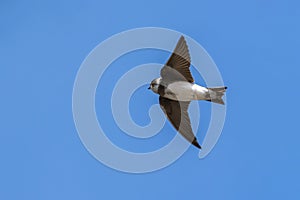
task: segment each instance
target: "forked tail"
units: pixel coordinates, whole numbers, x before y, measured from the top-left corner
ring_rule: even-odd
[[[224,105],[225,104],[222,98],[224,94],[226,91],[227,87],[216,87],[214,88],[207,88],[209,91],[209,97],[207,101],[209,101],[220,104]]]

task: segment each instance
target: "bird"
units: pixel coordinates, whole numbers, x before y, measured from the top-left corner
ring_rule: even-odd
[[[204,87],[196,84],[190,71],[191,59],[186,41],[183,35],[179,39],[175,48],[171,55],[160,71],[160,77],[152,80],[148,89],[151,89],[155,93],[159,95],[159,104],[164,113],[173,126],[184,138],[196,147],[200,149],[202,148],[192,130],[188,109],[191,101],[196,100],[203,100],[223,105],[225,104],[222,98],[228,88],[226,86],[216,87]]]

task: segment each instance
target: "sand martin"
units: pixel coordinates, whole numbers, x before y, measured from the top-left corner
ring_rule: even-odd
[[[193,100],[204,100],[225,105],[222,97],[228,87],[219,87],[211,88],[203,87],[194,83],[194,80],[189,69],[191,61],[187,44],[183,36],[181,36],[172,54],[167,62],[163,67],[160,72],[161,77],[154,79],[151,83],[149,88],[155,93],[159,94],[159,100],[160,106],[169,120],[177,131],[186,139],[195,146],[202,149],[193,133],[188,112],[189,103]]]

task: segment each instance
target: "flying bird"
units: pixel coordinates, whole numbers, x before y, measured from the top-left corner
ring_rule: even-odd
[[[196,138],[192,130],[191,124],[188,112],[189,103],[193,100],[204,100],[219,104],[225,104],[222,98],[227,88],[228,87],[221,87],[209,88],[198,85],[194,83],[194,80],[190,71],[190,66],[191,60],[187,44],[184,37],[181,36],[172,54],[167,62],[160,71],[160,77],[153,80],[148,89],[151,89],[155,93],[159,95],[159,102],[162,110],[176,130],[186,139],[195,146],[201,149],[201,147]]]

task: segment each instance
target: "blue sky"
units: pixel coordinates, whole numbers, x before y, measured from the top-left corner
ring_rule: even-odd
[[[31,1],[1,1],[0,6],[0,61],[1,71],[0,75],[1,101],[0,152],[1,157],[0,174],[0,199],[184,199],[299,199],[300,178],[299,129],[299,89],[300,3],[296,1],[183,1],[153,1],[145,2],[139,1],[49,1],[45,2]],[[92,157],[80,142],[73,120],[72,111],[72,90],[77,71],[84,59],[95,46],[112,35],[129,29],[146,26],[155,26],[169,28],[182,32],[198,41],[209,53],[217,65],[228,88],[227,97],[228,102],[226,123],[219,141],[209,156],[199,161],[197,150],[192,147],[178,160],[167,168],[148,174],[129,174],[116,171],[105,166]],[[157,102],[157,97],[151,93],[145,93],[142,87],[134,95],[133,100],[139,105],[130,107],[133,118],[140,124],[147,124],[149,119],[139,118],[139,109],[146,111],[148,107]],[[127,63],[130,70],[130,63],[165,62],[168,53],[148,50],[131,54],[122,62]],[[111,139],[137,151],[145,144],[146,148],[159,147],[159,138],[140,143],[134,139],[111,135]],[[171,126],[164,127],[166,137],[161,137],[163,142],[173,137],[175,133]],[[120,134],[112,121],[108,122],[106,128]],[[113,65],[107,76],[121,75]],[[209,104],[200,102],[205,114],[209,112]],[[194,75],[198,83],[203,83],[198,73]],[[203,130],[207,125],[207,119],[203,118]],[[101,114],[109,116],[109,110]],[[199,138],[204,139],[199,132]]]

